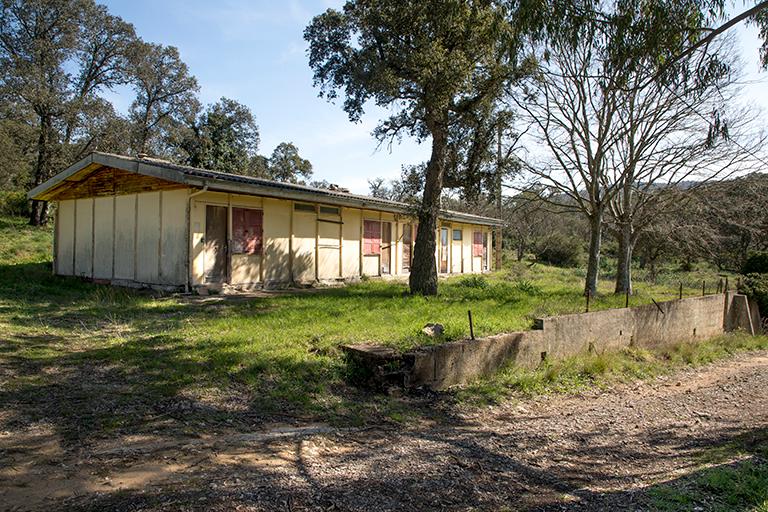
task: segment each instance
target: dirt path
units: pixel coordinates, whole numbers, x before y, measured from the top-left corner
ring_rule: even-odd
[[[423,421],[408,428],[336,429],[324,425],[278,426],[253,432],[232,429],[215,436],[178,438],[159,433],[104,441],[79,449],[65,448],[45,423],[19,431],[0,433],[0,510],[350,510],[595,509],[642,509],[644,489],[659,482],[673,480],[698,470],[714,448],[765,436],[768,425],[768,353],[759,351],[696,370],[686,370],[670,377],[577,396],[552,396],[494,407],[436,422]]]

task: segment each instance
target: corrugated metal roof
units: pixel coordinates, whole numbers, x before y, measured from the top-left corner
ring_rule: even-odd
[[[33,199],[56,187],[77,172],[94,163],[157,177],[199,188],[206,186],[211,190],[219,190],[227,192],[278,197],[304,201],[312,201],[337,205],[366,208],[398,213],[413,213],[413,206],[405,203],[339,191],[281,182],[181,165],[164,160],[146,157],[141,158],[100,152],[95,152],[29,192],[28,196]],[[441,218],[478,224],[495,226],[503,224],[498,219],[448,210],[441,210]]]

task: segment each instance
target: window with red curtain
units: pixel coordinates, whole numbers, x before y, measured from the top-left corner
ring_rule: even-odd
[[[364,227],[363,252],[364,255],[379,255],[381,248],[381,221],[364,220]]]
[[[261,254],[263,243],[263,212],[260,210],[241,208],[232,208],[232,253],[237,254]]]
[[[473,257],[481,256],[482,258],[484,250],[483,237],[483,233],[479,231],[475,231],[473,234]]]

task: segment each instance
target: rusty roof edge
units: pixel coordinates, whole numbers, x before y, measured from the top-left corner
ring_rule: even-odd
[[[186,166],[155,158],[139,158],[100,152],[94,152],[30,191],[27,196],[32,199],[54,187],[91,163],[97,163],[184,184],[193,187],[202,187],[207,184],[210,190],[216,190],[253,195],[262,195],[294,200],[322,202],[339,206],[349,206],[382,210],[394,213],[413,213],[413,207],[406,203],[296,184],[287,183]],[[503,226],[503,221],[494,218],[448,210],[440,210],[442,219],[493,226]]]

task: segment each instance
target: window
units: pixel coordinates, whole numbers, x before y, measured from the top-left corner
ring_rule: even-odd
[[[296,211],[309,212],[315,213],[316,211],[315,205],[304,203],[294,203],[294,210]]]
[[[338,216],[340,214],[340,210],[338,207],[320,206],[318,211],[322,214]]]
[[[381,221],[364,220],[364,227],[363,252],[364,255],[379,255],[381,250]]]
[[[452,239],[455,241],[461,241],[462,239],[462,230],[460,229],[454,229],[452,235]]]
[[[484,237],[482,231],[474,231],[473,234],[473,254],[472,252],[473,257],[482,257],[484,252]]]
[[[260,210],[241,208],[232,208],[232,254],[261,254],[263,243],[263,212]]]

